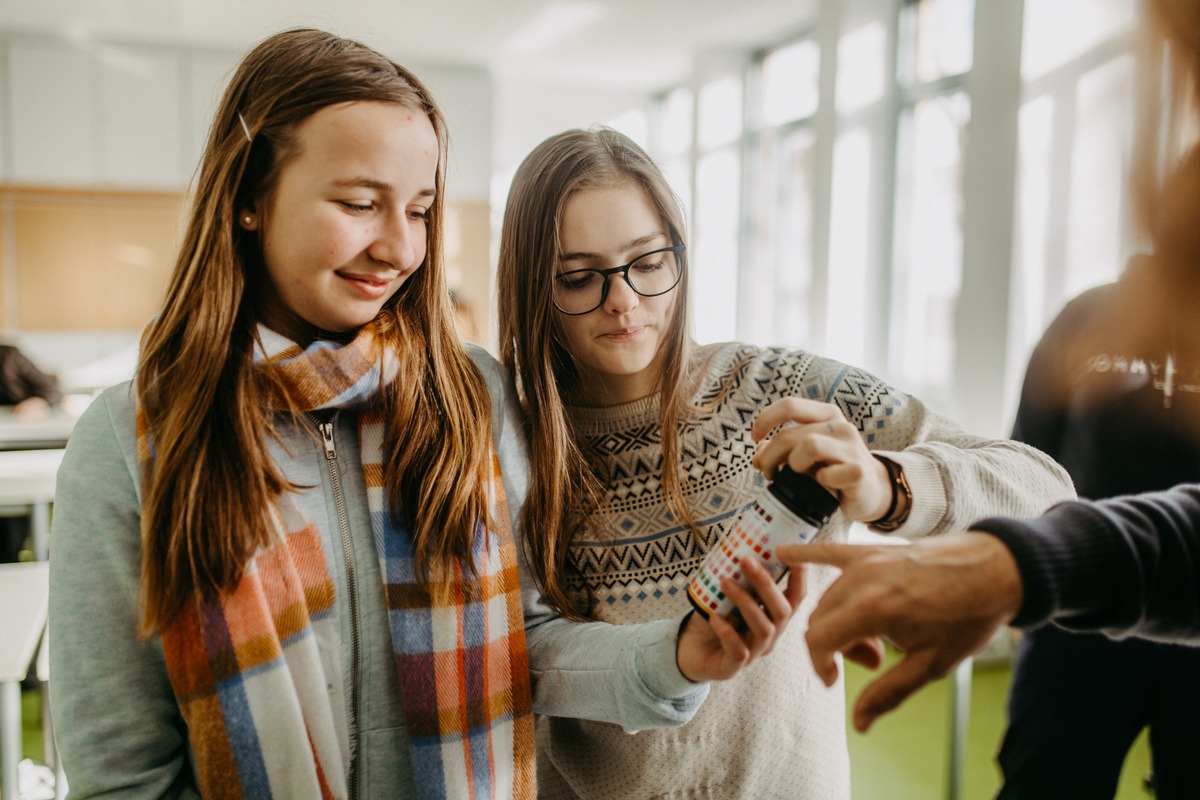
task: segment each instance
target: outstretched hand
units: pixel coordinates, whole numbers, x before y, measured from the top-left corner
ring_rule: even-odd
[[[751,427],[751,437],[760,444],[752,463],[770,479],[785,462],[795,473],[808,473],[838,498],[840,511],[852,520],[872,522],[884,516],[892,502],[893,488],[886,469],[867,447],[859,429],[845,417],[839,407],[830,403],[795,397],[789,397],[770,403],[756,418]],[[777,428],[775,435],[767,440],[766,435]]]
[[[790,571],[787,588],[781,590],[764,567],[754,558],[742,559],[742,570],[751,586],[749,591],[727,577],[721,580],[721,589],[732,601],[746,623],[742,632],[720,615],[713,614],[706,620],[697,613],[691,614],[680,633],[676,650],[677,665],[684,676],[693,681],[725,680],[733,676],[755,659],[770,652],[782,634],[804,595],[803,570],[798,568]]]
[[[983,648],[997,630],[1012,619],[1020,608],[1023,589],[1014,558],[999,539],[983,533],[969,532],[933,537],[902,546],[861,546],[825,542],[779,547],[777,558],[795,569],[806,563],[823,563],[839,567],[843,571],[824,594],[809,619],[806,637],[815,671],[828,686],[838,678],[837,653],[874,670],[882,663],[882,648],[879,637],[885,637],[905,652],[900,662],[863,689],[854,706],[854,727],[865,732],[879,716],[895,708],[924,684],[948,674],[959,662]]]

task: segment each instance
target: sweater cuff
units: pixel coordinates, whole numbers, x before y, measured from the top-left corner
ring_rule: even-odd
[[[1122,553],[1111,537],[1105,536],[1103,520],[1091,509],[1080,503],[1063,503],[1053,507],[1041,517],[1029,520],[989,518],[972,525],[972,529],[993,535],[1006,545],[1016,561],[1023,585],[1023,604],[1011,624],[1017,627],[1031,627],[1062,617],[1073,617],[1095,613],[1095,599],[1106,597],[1114,600],[1123,589],[1120,577]]]
[[[912,496],[912,506],[904,523],[886,534],[906,538],[914,538],[928,534],[946,516],[947,504],[943,479],[936,465],[928,457],[902,451],[873,451],[873,455],[889,459],[902,468]]]
[[[696,696],[702,698],[708,692],[709,682],[696,683],[686,678],[678,668],[676,656],[679,620],[656,620],[642,625],[636,648],[636,666],[639,677],[648,690],[656,697],[666,700],[689,700]]]

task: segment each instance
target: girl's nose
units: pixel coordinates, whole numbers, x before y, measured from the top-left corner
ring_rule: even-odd
[[[376,233],[374,240],[368,249],[368,253],[376,260],[385,263],[402,272],[409,271],[419,262],[424,243],[424,227],[412,224],[407,214],[402,210],[387,216]]]
[[[627,313],[638,306],[641,297],[632,288],[628,281],[620,274],[608,276],[608,291],[604,303],[604,307],[607,312],[615,314],[622,314]]]

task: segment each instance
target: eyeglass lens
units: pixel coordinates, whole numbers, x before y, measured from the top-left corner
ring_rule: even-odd
[[[554,282],[554,303],[562,311],[569,314],[586,313],[600,306],[606,294],[604,288],[607,280],[619,278],[617,274],[605,275],[601,270],[576,270],[559,275]],[[622,269],[626,281],[637,294],[644,296],[655,296],[671,290],[678,283],[680,276],[679,258],[675,252],[665,250],[644,254]]]

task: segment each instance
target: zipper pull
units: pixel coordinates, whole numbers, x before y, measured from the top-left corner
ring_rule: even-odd
[[[1173,353],[1168,351],[1165,368],[1165,381],[1163,391],[1163,405],[1164,409],[1170,409],[1172,405],[1173,388],[1175,369],[1173,357]]]
[[[336,453],[334,443],[334,427],[332,422],[322,422],[318,424],[327,460],[332,461],[336,459]]]

